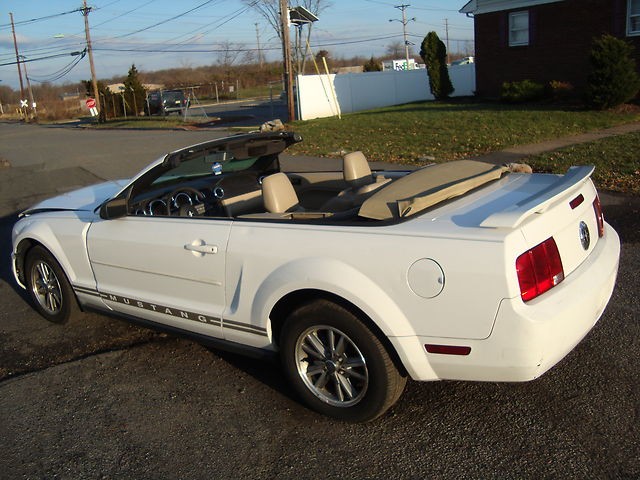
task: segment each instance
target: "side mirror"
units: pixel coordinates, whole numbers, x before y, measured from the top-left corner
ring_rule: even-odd
[[[126,198],[114,198],[103,204],[100,209],[100,217],[105,220],[121,218],[128,214],[128,209],[127,202]]]

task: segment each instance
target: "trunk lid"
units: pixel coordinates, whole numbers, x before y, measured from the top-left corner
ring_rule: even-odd
[[[457,231],[460,237],[498,241],[517,232],[521,233],[528,248],[532,248],[551,237],[556,241],[566,277],[590,255],[598,240],[598,222],[594,205],[598,194],[590,178],[594,167],[581,167],[573,167],[564,175],[540,174],[510,174],[499,180],[422,215],[421,219],[430,223],[429,231],[436,234],[440,228],[449,235],[451,223],[461,228]],[[510,252],[517,257],[523,252]]]

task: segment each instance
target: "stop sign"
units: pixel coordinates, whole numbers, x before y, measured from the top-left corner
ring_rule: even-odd
[[[85,103],[86,103],[87,108],[91,109],[92,108],[96,107],[96,100],[93,98],[88,98]]]

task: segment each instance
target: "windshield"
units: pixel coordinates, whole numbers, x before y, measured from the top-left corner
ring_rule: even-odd
[[[143,174],[132,184],[127,194],[132,199],[152,191],[168,189],[183,181],[210,182],[216,183],[221,179],[230,175],[234,176],[249,174],[257,181],[259,177],[280,171],[278,156],[289,144],[301,141],[300,137],[290,132],[277,132],[279,133],[237,135],[192,146],[171,153],[160,163]]]
[[[181,92],[163,92],[162,96],[164,100],[170,101],[183,100],[185,95]]]
[[[251,169],[257,161],[258,157],[242,159],[236,159],[227,151],[210,153],[192,158],[181,162],[174,168],[168,171],[154,181],[151,185],[158,185],[172,182],[179,179],[202,177],[212,175],[216,176],[226,173],[242,171]]]

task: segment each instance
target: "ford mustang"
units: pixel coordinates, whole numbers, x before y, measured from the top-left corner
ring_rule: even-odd
[[[621,247],[616,232],[605,222],[589,166],[572,167],[563,175],[527,173],[514,168],[467,160],[430,165],[412,171],[372,170],[361,151],[344,156],[342,172],[282,172],[278,155],[301,138],[292,132],[242,134],[192,146],[166,154],[129,180],[106,182],[46,200],[21,213],[13,231],[12,266],[17,283],[26,290],[35,309],[48,320],[61,323],[85,310],[105,312],[196,339],[207,344],[259,356],[280,356],[285,374],[301,398],[311,409],[346,421],[365,422],[382,415],[400,396],[407,380],[527,381],[537,378],[567,355],[595,325],[612,294]]]

